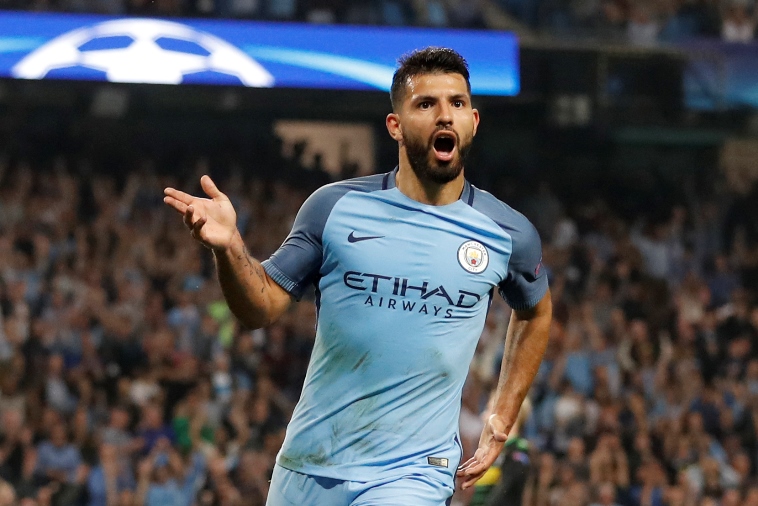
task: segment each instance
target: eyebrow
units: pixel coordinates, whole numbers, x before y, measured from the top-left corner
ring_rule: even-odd
[[[430,95],[422,95],[413,98],[413,102],[424,101],[434,101],[439,100],[439,97]],[[451,100],[468,100],[469,96],[466,94],[459,93],[448,97]]]

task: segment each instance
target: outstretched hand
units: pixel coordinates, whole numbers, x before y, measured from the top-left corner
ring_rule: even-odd
[[[493,414],[488,419],[481,436],[478,448],[473,457],[459,467],[457,473],[458,478],[463,478],[462,487],[465,490],[477,482],[495,461],[501,452],[504,444],[506,442],[511,426],[506,424],[500,416]]]
[[[201,198],[193,196],[173,188],[165,188],[164,193],[164,202],[183,216],[185,224],[190,231],[193,237],[207,247],[214,250],[223,250],[228,248],[237,232],[236,223],[236,213],[228,197],[219,190],[209,176],[203,175],[200,181],[203,190],[209,198]]]

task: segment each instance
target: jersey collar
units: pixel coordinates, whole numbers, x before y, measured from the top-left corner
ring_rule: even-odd
[[[459,200],[464,201],[467,205],[472,206],[474,199],[474,188],[467,179],[464,179],[464,185]],[[396,166],[393,170],[385,174],[382,183],[382,189],[384,190],[391,189],[396,187],[396,176],[400,166]]]

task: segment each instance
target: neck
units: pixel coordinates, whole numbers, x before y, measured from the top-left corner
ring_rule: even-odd
[[[460,197],[463,190],[465,180],[463,170],[460,175],[450,182],[441,184],[419,178],[412,168],[404,150],[400,149],[399,168],[396,177],[396,186],[400,192],[412,199],[424,204],[438,206],[448,205],[457,201]]]

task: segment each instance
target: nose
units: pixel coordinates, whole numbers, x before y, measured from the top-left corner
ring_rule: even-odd
[[[452,125],[453,121],[452,108],[449,103],[442,101],[439,105],[439,111],[437,121],[437,126],[448,126]]]

